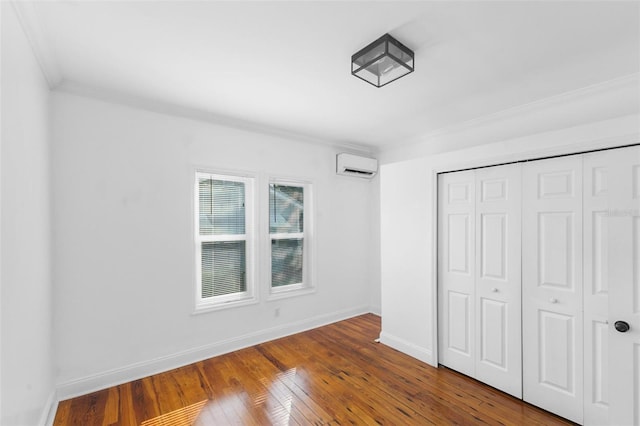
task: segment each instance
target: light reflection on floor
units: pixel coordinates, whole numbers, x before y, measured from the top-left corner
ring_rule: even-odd
[[[269,419],[271,425],[278,426],[288,425],[290,421],[293,399],[292,389],[295,385],[296,367],[283,372],[279,373],[270,380],[266,378],[261,378],[260,382],[263,386],[260,393],[251,397],[244,392],[240,394],[230,394],[212,399],[207,399],[142,422],[140,426],[179,426],[237,424],[252,423],[243,421],[243,417],[252,417],[249,408],[262,411]]]
[[[140,426],[189,426],[193,425],[200,414],[203,408],[210,400],[206,399],[199,402],[151,419],[142,422]]]
[[[292,391],[296,374],[296,368],[292,368],[282,373],[278,373],[269,386],[266,379],[263,378],[260,380],[265,387],[269,389],[270,397],[274,398],[279,403],[279,407],[271,411],[270,416],[273,425],[288,425],[290,418],[293,398]]]

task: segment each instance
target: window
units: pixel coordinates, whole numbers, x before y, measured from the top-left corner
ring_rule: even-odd
[[[269,220],[271,288],[271,294],[286,292],[292,290],[311,289],[310,274],[310,231],[311,221],[309,216],[305,214],[309,210],[310,202],[310,185],[290,182],[272,181],[269,186]]]
[[[253,271],[253,261],[254,233],[252,200],[253,196],[253,178],[213,174],[196,172],[196,198],[196,252],[198,291],[196,302],[196,310],[214,307],[235,305],[254,300]]]

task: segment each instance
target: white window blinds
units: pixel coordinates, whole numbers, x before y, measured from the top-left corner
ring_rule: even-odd
[[[248,246],[250,226],[247,222],[247,212],[249,201],[249,186],[252,182],[250,178],[197,173],[197,216],[198,226],[196,238],[198,257],[200,300],[213,299],[233,300],[248,295]]]

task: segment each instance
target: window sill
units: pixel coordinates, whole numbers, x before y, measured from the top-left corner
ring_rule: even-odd
[[[228,309],[250,305],[258,303],[258,299],[254,297],[250,298],[246,298],[237,300],[222,302],[201,303],[197,305],[191,315],[197,315],[215,311],[223,310]]]
[[[305,295],[312,294],[316,292],[316,287],[297,287],[288,289],[279,288],[276,290],[271,289],[266,301],[278,300],[293,297]]]

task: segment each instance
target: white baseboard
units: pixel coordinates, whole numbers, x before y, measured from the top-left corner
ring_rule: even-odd
[[[56,411],[57,413],[58,401],[55,389],[50,394],[44,407],[39,421],[37,425],[52,426],[55,419]]]
[[[437,365],[434,365],[434,360],[432,350],[428,348],[421,347],[405,340],[391,335],[382,331],[380,338],[380,342],[386,345],[415,358],[432,366],[437,367]]]
[[[63,400],[86,394],[184,366],[216,356],[315,328],[370,312],[370,306],[359,307],[331,313],[262,330],[211,344],[190,349],[173,354],[142,362],[136,363],[58,384],[57,389],[58,400]]]
[[[381,313],[381,307],[379,306],[371,306],[369,310],[370,312],[371,313],[378,316],[382,316]]]

